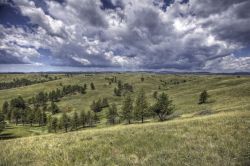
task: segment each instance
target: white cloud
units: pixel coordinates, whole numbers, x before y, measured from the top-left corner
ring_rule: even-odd
[[[38,25],[34,32],[30,33],[21,28],[17,27],[8,28],[2,27],[4,39],[0,41],[2,49],[8,50],[12,54],[16,56],[25,52],[31,55],[25,57],[39,57],[38,50],[42,48],[50,50],[53,56],[59,61],[61,65],[79,65],[110,66],[120,66],[130,68],[174,68],[184,70],[207,70],[213,63],[218,65],[217,61],[223,61],[234,64],[232,60],[227,59],[231,53],[249,44],[250,33],[249,26],[250,15],[240,13],[249,3],[243,0],[222,0],[225,5],[217,4],[217,0],[205,1],[190,0],[188,3],[180,3],[182,0],[173,1],[165,10],[161,10],[164,5],[162,0],[112,0],[113,4],[118,6],[116,8],[102,10],[102,4],[100,0],[93,1],[85,0],[66,0],[63,4],[56,1],[45,1],[48,8],[46,12],[41,8],[37,7],[33,1],[27,0],[16,0],[15,2],[23,15],[30,18],[31,23]],[[34,58],[29,58],[30,61],[34,61]],[[238,63],[244,66],[249,64]]]

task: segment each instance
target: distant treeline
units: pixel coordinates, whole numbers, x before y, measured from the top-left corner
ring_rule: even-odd
[[[59,101],[59,99],[67,95],[77,93],[77,92],[81,94],[85,94],[86,92],[87,85],[85,83],[84,86],[74,85],[63,85],[61,89],[57,88],[56,90],[53,90],[49,92],[39,92],[39,93],[28,100],[28,103],[33,104],[38,106],[42,106],[46,104],[47,101],[51,101],[55,102]]]
[[[57,77],[51,77],[47,76],[47,77],[44,78],[46,79],[35,80],[31,80],[24,78],[20,78],[22,79],[16,78],[12,80],[14,81],[8,82],[0,82],[0,90],[7,89],[9,89],[19,87],[26,86],[34,84],[47,82],[50,81],[56,80],[59,78]]]

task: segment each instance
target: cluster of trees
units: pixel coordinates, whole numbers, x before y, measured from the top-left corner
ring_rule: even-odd
[[[117,77],[115,76],[111,77],[105,77],[105,80],[109,81],[109,85],[111,85],[113,83],[117,83]]]
[[[167,86],[169,84],[173,85],[177,85],[182,83],[186,83],[188,81],[185,79],[173,79],[169,81],[161,80],[159,81],[161,82],[163,86]]]
[[[97,121],[96,116],[92,111],[88,111],[86,114],[84,110],[79,113],[75,112],[74,111],[73,116],[69,116],[64,112],[60,118],[48,116],[48,131],[51,132],[56,132],[59,130],[64,130],[65,132],[77,130],[80,128],[89,127],[91,127],[96,124]]]
[[[30,99],[29,98],[29,103],[32,104],[39,106],[45,106],[48,101],[55,102],[59,100],[61,98],[69,94],[72,94],[77,92],[83,94],[87,93],[86,92],[87,85],[85,83],[83,87],[78,85],[67,85],[62,87],[62,89],[57,88],[56,90],[53,90],[47,93],[48,92],[40,92],[36,95]]]
[[[104,99],[99,99],[96,101],[94,100],[90,106],[90,108],[93,112],[98,113],[96,112],[101,112],[103,108],[108,107],[109,106],[108,99],[106,98],[102,98]]]
[[[116,96],[120,96],[125,95],[129,92],[133,92],[133,86],[128,83],[125,83],[123,84],[120,79],[117,83],[117,87],[114,88],[114,95]]]
[[[47,121],[47,115],[45,112],[45,110],[42,110],[38,107],[36,107],[32,108],[27,105],[24,100],[21,96],[18,96],[18,97],[11,100],[10,103],[6,101],[4,103],[2,107],[2,113],[7,120],[16,124],[16,125],[21,123],[22,124],[30,124],[31,126],[34,124],[39,124],[39,126],[44,125],[46,125]]]
[[[116,105],[114,104],[110,105],[107,114],[107,119],[109,123],[114,124],[117,122],[117,119],[125,120],[129,124],[134,120],[139,120],[143,123],[145,119],[146,118],[158,116],[159,120],[164,121],[167,117],[168,116],[173,113],[174,107],[173,103],[172,105],[172,100],[170,100],[167,94],[163,93],[159,95],[156,99],[156,103],[150,106],[147,100],[144,90],[140,90],[134,102],[130,94],[127,94],[124,99],[120,113],[118,113]]]
[[[58,79],[57,77],[47,77],[47,79],[34,80],[30,80],[25,78],[20,78],[22,79],[16,78],[12,80],[14,81],[8,82],[0,82],[0,90],[5,89],[7,89],[19,87],[26,86],[39,83],[42,83]]]

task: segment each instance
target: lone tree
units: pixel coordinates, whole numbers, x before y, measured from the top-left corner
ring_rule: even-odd
[[[144,82],[144,78],[145,77],[141,76],[141,82]]]
[[[208,96],[209,98],[207,91],[205,90],[202,92],[201,92],[199,100],[199,104],[203,104],[207,102]]]
[[[163,93],[158,96],[157,101],[152,107],[152,111],[157,114],[160,120],[160,121],[164,121],[168,115],[172,114],[174,109],[174,107],[172,103],[172,100],[169,99],[168,95],[163,92]]]
[[[109,109],[107,113],[107,118],[109,123],[111,124],[115,124],[115,120],[118,115],[117,108],[116,104],[112,104],[109,108]]]
[[[124,103],[123,101],[122,112],[122,117],[124,120],[128,120],[127,121],[130,125],[131,121],[132,117],[133,119],[133,102],[130,96],[131,95],[127,95],[125,98]]]
[[[142,124],[144,122],[144,118],[148,115],[148,105],[146,100],[145,91],[142,89],[140,90],[135,102],[135,106],[134,111],[136,119],[141,119]]]
[[[91,86],[90,84],[92,90],[95,90],[95,86],[93,82],[91,82]]]
[[[153,96],[153,98],[157,99],[158,95],[158,92],[156,91],[154,91]]]

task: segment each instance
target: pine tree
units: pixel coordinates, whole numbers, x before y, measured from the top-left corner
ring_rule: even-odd
[[[20,117],[21,115],[21,119],[23,126],[26,122],[27,124],[28,112],[28,108],[27,108],[23,110],[21,110]]]
[[[144,82],[144,78],[145,77],[141,76],[141,82]]]
[[[6,115],[7,115],[7,114],[9,111],[9,104],[6,100],[3,104],[2,109],[2,113]]]
[[[93,82],[91,82],[91,86],[90,84],[91,88],[91,90],[95,90],[95,86]]]
[[[57,105],[52,101],[51,104],[50,109],[53,115],[54,114],[61,112],[60,111]]]
[[[72,120],[72,128],[73,130],[77,130],[77,129],[79,125],[79,118],[77,113],[75,110]]]
[[[157,99],[158,95],[158,92],[156,91],[154,91],[153,96],[153,98]]]
[[[125,121],[126,119],[129,124],[131,123],[131,119],[133,118],[133,102],[130,96],[131,95],[127,95],[124,100],[122,108],[122,117]]]
[[[0,133],[5,127],[5,117],[3,113],[1,111],[0,113]]]
[[[80,114],[80,124],[83,126],[81,127],[85,127],[86,121],[86,115],[84,110],[82,110]]]
[[[102,102],[101,107],[104,108],[109,106],[108,99],[107,98],[103,98]]]
[[[118,115],[116,104],[112,104],[109,108],[109,109],[107,113],[107,118],[109,123],[111,124],[115,124],[115,120]]]
[[[12,112],[12,119],[16,120],[15,121],[16,126],[17,125],[20,117],[20,109],[15,107],[14,108]]]
[[[32,110],[30,109],[28,113],[28,120],[30,124],[30,126],[32,126],[35,120],[35,115],[34,110]]]
[[[144,122],[144,118],[148,115],[148,106],[144,90],[142,89],[141,89],[138,95],[135,103],[135,107],[134,110],[135,116],[137,119],[141,119],[142,124]]]
[[[52,118],[51,127],[52,131],[53,129],[55,133],[57,132],[58,124],[58,120],[55,116],[54,118]]]
[[[70,127],[70,119],[66,113],[64,111],[62,117],[62,123],[64,124],[62,124],[65,130],[65,132],[67,132],[69,127]]]
[[[173,113],[174,107],[172,103],[172,100],[170,100],[167,94],[163,93],[161,94],[160,94],[158,98],[156,103],[151,107],[151,110],[158,115],[158,116],[161,121],[165,120],[167,116]]]
[[[93,125],[94,116],[92,112],[90,111],[88,111],[86,117],[88,125],[91,126]]]
[[[52,116],[50,114],[48,117],[47,124],[48,132],[51,132],[52,130]]]
[[[47,116],[45,112],[46,111],[42,111],[42,116],[41,123],[42,125],[46,125],[47,123]]]
[[[207,91],[205,90],[202,92],[201,92],[199,100],[199,104],[203,104],[207,102],[208,96],[209,98]]]

